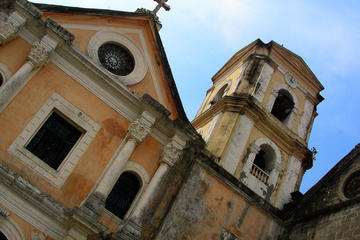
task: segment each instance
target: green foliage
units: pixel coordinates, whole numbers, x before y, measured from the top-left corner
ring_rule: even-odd
[[[315,161],[316,160],[316,156],[318,152],[316,148],[314,147],[311,148],[312,156],[312,160]]]

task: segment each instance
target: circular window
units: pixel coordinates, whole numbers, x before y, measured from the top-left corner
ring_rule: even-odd
[[[102,66],[109,71],[110,74],[120,82],[126,85],[132,85],[137,83],[144,79],[148,68],[146,59],[142,49],[130,38],[119,31],[115,30],[102,30],[93,35],[88,44],[87,51],[89,55],[97,64]]]
[[[134,67],[134,60],[132,56],[128,51],[128,50],[121,46],[113,43],[105,43],[99,47],[98,52],[99,59],[102,65],[109,71],[114,74],[121,76],[125,76],[129,74],[133,71]]]
[[[355,172],[348,177],[344,184],[343,192],[345,197],[350,199],[355,197],[360,196],[360,171],[356,171],[358,172]]]

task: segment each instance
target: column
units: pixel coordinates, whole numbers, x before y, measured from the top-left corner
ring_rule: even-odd
[[[32,47],[28,56],[27,55],[27,60],[25,64],[10,78],[0,90],[0,112],[2,112],[11,101],[17,94],[25,85],[32,71],[40,68],[46,64],[52,52],[57,46],[58,42],[49,36],[47,35],[42,38],[40,42],[35,42]]]
[[[151,128],[155,121],[155,117],[147,112],[143,112],[140,118],[131,123],[128,129],[127,135],[124,140],[125,142],[122,146],[121,150],[117,153],[115,158],[110,165],[93,193],[89,196],[87,200],[85,201],[84,206],[89,209],[96,214],[97,217],[101,215],[105,204],[105,201],[122,172],[122,171],[133,152],[138,143],[142,142],[145,138],[150,132]]]
[[[0,20],[0,46],[16,38],[19,30],[25,23],[26,19],[19,14],[19,13],[15,11],[16,12],[11,13],[9,17],[6,22]]]
[[[172,166],[178,161],[182,154],[182,148],[184,147],[178,148],[180,147],[175,146],[172,141],[163,147],[160,161],[160,165],[151,180],[145,191],[142,195],[133,212],[130,218],[136,221],[140,222],[141,217],[143,212],[151,201],[156,193],[161,182],[164,177]]]

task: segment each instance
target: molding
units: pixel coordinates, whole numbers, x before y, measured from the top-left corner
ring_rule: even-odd
[[[142,184],[143,185],[144,185],[148,184],[150,180],[150,176],[149,174],[143,166],[138,163],[132,161],[128,161],[122,172],[122,173],[128,171],[135,173],[137,175],[141,178]]]
[[[100,126],[89,117],[66,100],[56,93],[54,93],[39,110],[18,136],[9,148],[8,150],[10,154],[14,156],[20,161],[52,184],[59,188],[63,185],[66,180],[97,133],[100,128]],[[52,168],[25,148],[32,138],[55,109],[56,111],[73,121],[78,126],[85,130],[85,131],[72,149],[65,158],[57,170]]]
[[[24,198],[23,193],[21,194],[15,193],[13,189],[0,182],[0,201],[5,207],[18,216],[47,235],[48,235],[57,240],[65,239],[66,233],[66,228],[64,222],[60,222],[50,215],[44,213],[39,207],[39,203],[33,204],[26,198]],[[17,240],[22,238],[13,238]],[[1,223],[0,230],[2,225]],[[61,217],[61,215],[58,216]]]
[[[0,231],[5,235],[7,239],[12,240],[26,240],[24,234],[14,220],[13,220],[9,217],[1,219],[0,220]]]
[[[120,225],[125,225],[131,217],[134,210],[136,206],[140,201],[140,199],[147,188],[148,184],[150,180],[150,176],[144,167],[137,163],[132,161],[128,161],[125,166],[123,170],[121,172],[120,177],[123,173],[128,172],[130,172],[138,177],[140,182],[141,186],[131,205],[127,211],[123,219],[121,219],[117,216],[105,208],[104,207],[104,212],[110,217],[111,217],[114,222]]]
[[[109,74],[120,82],[126,85],[133,85],[138,83],[144,79],[146,72],[147,74],[148,64],[140,47],[132,40],[128,37],[117,30],[101,30],[93,35],[90,40],[88,44],[87,51],[88,55],[100,66],[103,67],[99,60],[98,53],[98,49],[104,44],[110,42],[114,42],[126,48],[131,54],[134,59],[135,64],[134,69],[131,73],[125,76],[119,76],[109,72],[107,73]]]
[[[62,24],[62,26],[68,29],[72,29],[70,28],[76,29],[91,30],[98,31],[105,30],[112,31],[116,31],[124,34],[125,33],[129,33],[138,34],[139,38],[140,38],[140,42],[144,51],[143,51],[147,64],[148,62],[148,67],[152,77],[154,86],[160,103],[165,106],[165,101],[163,95],[161,91],[160,84],[161,84],[158,78],[157,78],[153,64],[149,64],[152,62],[149,53],[149,49],[147,45],[142,31],[137,29],[120,28],[105,27],[101,27],[85,25],[71,24]]]
[[[240,181],[241,181],[259,195],[269,201],[277,183],[279,173],[282,171],[281,163],[282,159],[281,158],[281,154],[278,148],[275,143],[273,143],[270,139],[264,138],[259,138],[250,144],[248,148],[249,150],[247,155],[244,160],[244,166],[242,172],[240,176]],[[266,184],[262,182],[254,176],[253,176],[250,171],[258,151],[252,152],[250,150],[260,150],[262,145],[266,145],[274,151],[275,156],[273,156],[273,161],[269,164],[271,164],[271,169],[269,173],[269,177]]]
[[[140,98],[133,93],[127,87],[122,84],[118,84],[114,79],[110,77],[107,70],[99,68],[91,59],[87,57],[79,50],[72,46],[68,52],[71,55],[69,59],[66,55],[67,53],[61,49],[67,46],[62,47],[58,47],[52,54],[49,60],[86,89],[104,102],[124,117],[131,122],[137,119],[142,111],[139,107],[140,105]],[[150,133],[157,141],[164,145],[168,142],[169,136],[164,133],[160,125],[161,130],[153,127]],[[32,31],[22,28],[19,33],[22,38],[30,44],[40,40]],[[120,29],[124,32],[135,33],[139,34],[142,46],[143,44],[145,56],[148,62],[150,62],[150,57],[148,53],[145,41],[141,31],[140,30],[126,29]],[[164,105],[164,103],[159,86],[159,81],[157,80],[155,72],[152,65],[150,63],[149,67],[160,103]],[[77,61],[87,66],[92,71],[91,76],[84,71],[84,67],[76,65]],[[103,28],[89,26],[89,29],[94,30],[99,30]],[[61,26],[69,28],[74,26],[65,24]],[[112,28],[104,28],[108,30]]]

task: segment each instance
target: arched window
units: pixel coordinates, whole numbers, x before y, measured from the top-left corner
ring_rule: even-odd
[[[0,240],[8,240],[4,234],[0,231]]]
[[[129,209],[141,187],[141,184],[137,176],[130,172],[122,173],[109,195],[106,200],[105,204],[105,208],[120,218],[123,219]]]
[[[228,87],[228,84],[225,84],[225,85],[221,87],[219,91],[218,91],[214,97],[210,102],[211,105],[213,105],[219,101],[220,101],[226,91]]]
[[[278,92],[278,96],[277,96],[273,106],[271,112],[276,118],[282,122],[283,122],[288,118],[294,107],[294,102],[292,97],[289,92],[283,89],[282,89]]]
[[[251,169],[251,174],[266,184],[268,180],[270,173],[273,168],[275,159],[275,153],[273,149],[270,146],[266,145],[262,145],[260,148],[259,152],[257,153],[253,162],[253,165]]]

